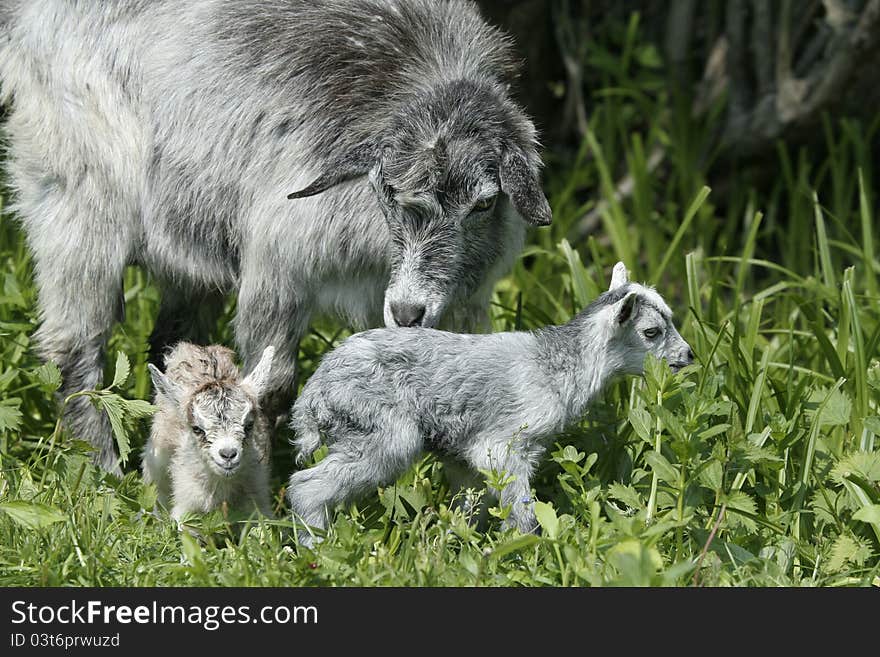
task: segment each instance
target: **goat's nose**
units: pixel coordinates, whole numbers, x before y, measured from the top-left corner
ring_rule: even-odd
[[[238,450],[235,448],[231,448],[227,447],[219,450],[220,456],[226,460],[230,461],[235,459],[238,455]]]
[[[401,303],[395,303],[390,305],[393,317],[398,326],[403,327],[419,326],[423,317],[426,309],[424,305],[419,304]]]
[[[693,363],[695,359],[695,355],[690,347],[688,347],[686,353],[686,358],[688,362],[689,363]]]

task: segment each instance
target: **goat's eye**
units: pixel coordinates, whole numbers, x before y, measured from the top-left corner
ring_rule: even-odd
[[[193,434],[202,439],[205,435],[205,430],[200,427],[196,425],[192,425],[191,428]]]
[[[245,433],[250,433],[254,426],[254,417],[249,417],[245,419],[243,426]]]
[[[661,334],[661,329],[654,327],[652,327],[647,329],[643,332],[644,336],[649,339],[653,339],[657,337]]]
[[[494,207],[497,195],[491,197],[483,198],[477,201],[474,205],[471,211],[471,214],[486,212]]]

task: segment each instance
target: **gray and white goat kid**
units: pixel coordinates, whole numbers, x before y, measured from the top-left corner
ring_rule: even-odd
[[[615,265],[610,289],[566,324],[531,331],[473,335],[404,328],[373,330],[354,335],[325,357],[294,405],[291,424],[297,434],[295,441],[301,461],[313,453],[324,439],[330,450],[318,465],[292,474],[288,494],[294,516],[312,527],[325,528],[329,511],[337,504],[355,500],[398,477],[426,450],[436,451],[458,468],[465,466],[476,476],[480,470],[496,470],[514,478],[502,491],[489,491],[512,510],[504,523],[526,533],[536,529],[529,482],[552,437],[578,418],[607,383],[618,375],[642,373],[646,353],[665,358],[675,370],[693,362],[693,353],[674,326],[670,309],[655,289],[629,282],[624,264]],[[311,538],[302,533],[299,537],[308,544]]]
[[[156,483],[160,505],[171,506],[171,516],[178,521],[188,512],[208,512],[226,504],[229,509],[247,513],[256,510],[271,516],[268,479],[271,444],[271,431],[265,414],[260,407],[260,399],[267,387],[274,351],[274,347],[267,347],[255,369],[243,380],[233,360],[233,351],[217,345],[203,347],[182,342],[175,346],[165,358],[165,374],[150,363],[149,367],[155,390],[155,401],[159,409],[153,419],[151,434],[145,447],[142,464],[144,481]]]
[[[256,365],[264,344],[279,349],[264,406],[269,413],[290,408],[298,342],[315,314],[330,314],[356,326],[436,326],[441,320],[458,330],[471,330],[485,315],[494,284],[511,266],[522,245],[526,226],[549,224],[552,213],[541,188],[535,127],[510,94],[517,67],[509,38],[482,19],[475,3],[462,0],[115,0],[109,3],[62,0],[0,0],[0,101],[10,107],[4,129],[9,186],[33,255],[42,323],[35,337],[43,356],[58,363],[63,376],[62,395],[100,385],[106,337],[123,312],[123,270],[129,263],[146,267],[162,284],[162,304],[150,343],[153,360],[178,340],[200,341],[199,310],[213,307],[222,293],[238,293],[234,338],[247,373]],[[109,422],[87,400],[77,398],[67,407],[67,427],[76,435],[92,442],[102,467],[119,472]]]

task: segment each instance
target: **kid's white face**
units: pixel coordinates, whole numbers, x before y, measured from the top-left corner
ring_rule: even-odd
[[[253,404],[241,390],[231,389],[206,391],[195,396],[189,414],[190,434],[200,448],[206,462],[215,473],[225,476],[231,476],[239,469],[254,422],[254,413]]]
[[[670,318],[665,317],[652,306],[646,306],[635,320],[633,329],[636,336],[644,345],[645,353],[651,353],[658,358],[665,358],[675,372],[690,362],[690,348],[678,332]]]
[[[661,309],[652,303],[650,299],[637,298],[632,309],[632,315],[616,327],[617,339],[611,343],[623,364],[623,372],[631,374],[642,374],[645,356],[650,352],[659,359],[666,359],[672,369],[676,371],[691,363],[693,358],[691,349],[676,329],[671,317],[666,314],[665,309]]]

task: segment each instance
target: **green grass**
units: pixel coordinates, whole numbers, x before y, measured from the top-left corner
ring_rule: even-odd
[[[590,137],[571,159],[550,152],[546,183],[554,213],[553,227],[531,231],[531,241],[509,276],[498,285],[491,312],[494,330],[526,329],[567,319],[608,285],[611,264],[622,258],[637,279],[654,283],[676,311],[676,321],[697,355],[698,364],[674,376],[662,363],[648,362],[646,376],[613,384],[582,422],[561,436],[535,478],[542,537],[503,533],[495,516],[484,533],[473,528],[451,506],[441,464],[428,455],[399,482],[338,513],[327,540],[311,552],[293,544],[282,491],[294,463],[285,436],[279,436],[273,467],[277,520],[241,523],[216,514],[191,519],[201,538],[180,533],[164,513],[152,514],[156,491],[142,484],[136,471],[147,428],[145,405],[122,400],[148,400],[147,339],[157,311],[158,291],[149,276],[136,268],[126,271],[127,320],[112,334],[106,390],[90,395],[121,416],[118,431],[132,449],[124,479],[102,475],[89,465],[83,445],[57,427],[57,370],[38,361],[31,348],[37,314],[30,256],[11,214],[0,217],[0,256],[5,274],[0,302],[0,585],[750,585],[867,586],[880,584],[880,395],[878,263],[872,240],[878,229],[871,162],[879,126],[827,119],[824,144],[808,149],[779,144],[773,156],[777,180],[756,187],[747,169],[729,171],[722,195],[708,189],[704,172],[716,156],[705,148],[713,124],[698,125],[673,112],[651,57],[637,54],[608,69],[605,87],[595,94]],[[348,333],[342,326],[320,325],[302,344],[299,357],[306,378],[326,351]],[[600,199],[607,199],[598,232],[580,243],[569,242],[579,220]],[[632,197],[613,201],[614,180],[628,171],[635,181]],[[211,338],[231,344],[231,299]],[[645,153],[660,145],[666,152],[663,166],[648,174]]]

